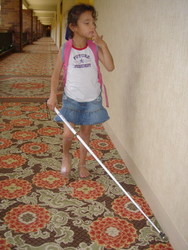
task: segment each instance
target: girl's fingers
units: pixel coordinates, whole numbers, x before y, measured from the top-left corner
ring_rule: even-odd
[[[50,103],[48,100],[47,102],[48,108],[53,111],[55,108],[57,104],[58,103]]]

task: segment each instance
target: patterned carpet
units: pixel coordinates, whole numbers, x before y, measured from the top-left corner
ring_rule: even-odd
[[[3,60],[3,64],[1,61],[0,68],[0,74],[2,75],[27,76],[50,76],[52,71],[53,65],[53,63],[55,59],[57,54],[55,53],[50,54],[48,53],[38,53],[33,54],[33,53],[26,52],[24,53],[15,53],[7,57]]]
[[[1,114],[0,129],[1,133],[0,144],[1,153],[0,158],[0,249],[31,250],[72,250],[76,249],[83,250],[92,250],[121,249],[140,250],[144,249],[151,250],[172,250],[171,246],[167,240],[162,240],[156,232],[132,203],[124,196],[122,192],[92,157],[88,154],[87,161],[91,176],[87,179],[80,179],[77,170],[79,151],[79,143],[75,137],[71,150],[72,160],[72,169],[70,182],[63,180],[60,171],[62,152],[62,140],[63,126],[54,122],[49,116],[44,99],[48,97],[49,93],[50,75],[52,71],[57,51],[50,38],[42,38],[33,45],[26,46],[23,53],[13,54],[3,59],[0,64],[1,100],[0,110]],[[160,228],[153,214],[139,189],[136,185],[125,164],[122,160],[102,125],[96,125],[93,130],[90,146],[96,154],[121,184],[131,195],[156,225]],[[52,111],[51,117],[55,116]]]

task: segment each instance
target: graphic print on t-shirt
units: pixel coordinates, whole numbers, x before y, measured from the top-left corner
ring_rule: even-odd
[[[74,61],[73,59],[74,68],[86,68],[91,67],[91,60],[90,55],[84,54],[78,54],[73,57]]]

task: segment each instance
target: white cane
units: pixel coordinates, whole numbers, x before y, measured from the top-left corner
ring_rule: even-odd
[[[140,207],[133,199],[129,194],[121,185],[115,178],[111,173],[105,166],[98,158],[93,152],[90,148],[77,133],[74,129],[64,117],[59,111],[56,107],[55,109],[54,109],[56,113],[66,125],[71,131],[78,139],[82,144],[95,159],[100,165],[107,173],[111,178],[123,192],[130,200],[135,206],[143,215],[147,220],[155,229],[160,235],[164,240],[166,237],[166,235],[161,231],[157,228],[157,227],[143,211]]]

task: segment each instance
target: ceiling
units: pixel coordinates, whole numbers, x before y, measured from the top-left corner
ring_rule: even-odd
[[[57,4],[58,0],[24,0],[22,1],[23,9],[32,9],[33,11],[33,15],[38,17],[38,20],[44,25],[51,25],[56,14]]]

